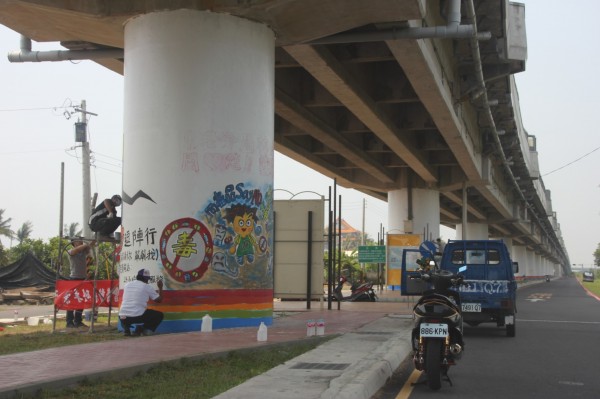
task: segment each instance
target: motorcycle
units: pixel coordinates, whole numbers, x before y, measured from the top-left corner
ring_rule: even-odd
[[[377,300],[377,296],[374,291],[372,282],[367,282],[360,284],[355,282],[351,286],[351,294],[348,296],[343,296],[342,291],[343,285],[348,281],[346,277],[340,276],[337,286],[334,288],[333,293],[332,299],[339,301],[373,302]]]
[[[463,284],[464,277],[460,273],[466,271],[466,266],[460,267],[458,275],[446,270],[440,270],[435,263],[431,261],[432,268],[428,270],[421,270],[418,275],[412,275],[412,279],[420,279],[433,285],[433,289],[425,291],[414,307],[413,311],[415,323],[412,333],[413,362],[416,369],[425,372],[427,386],[434,391],[440,389],[442,376],[452,387],[452,382],[448,376],[448,370],[462,355],[464,349],[463,332],[463,325],[459,293],[451,288]]]

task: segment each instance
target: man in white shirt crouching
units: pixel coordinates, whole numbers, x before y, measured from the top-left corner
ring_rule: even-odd
[[[153,289],[148,283],[150,279],[150,272],[146,269],[139,269],[135,280],[125,284],[123,296],[119,312],[119,317],[126,336],[152,335],[163,319],[163,313],[159,311],[146,308],[149,300],[159,303],[162,301],[163,283],[162,279],[157,281],[158,292]],[[133,333],[130,331],[132,324],[139,324]]]

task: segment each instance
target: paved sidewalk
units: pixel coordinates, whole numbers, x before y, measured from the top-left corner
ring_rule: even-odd
[[[113,376],[125,377],[149,368],[158,363],[186,358],[195,359],[247,348],[252,348],[301,340],[314,339],[306,336],[306,322],[310,319],[325,319],[325,335],[341,335],[307,353],[246,382],[240,386],[222,394],[217,398],[369,398],[381,387],[409,352],[409,340],[411,303],[402,303],[399,293],[383,291],[380,303],[341,303],[341,310],[337,310],[337,303],[332,303],[332,310],[327,310],[327,303],[312,302],[310,310],[306,309],[306,302],[295,301],[273,302],[277,317],[269,328],[267,342],[257,342],[257,328],[220,329],[209,333],[194,332],[159,335],[88,344],[1,356],[0,398],[10,398],[33,394],[41,388],[61,388],[86,378]]]

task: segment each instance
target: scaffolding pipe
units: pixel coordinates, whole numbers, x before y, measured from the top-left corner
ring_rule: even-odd
[[[337,44],[352,43],[361,43],[405,39],[433,39],[437,38],[444,39],[469,39],[474,37],[478,40],[488,40],[492,37],[490,32],[483,32],[477,33],[472,25],[461,25],[454,27],[445,26],[392,29],[382,30],[374,32],[361,32],[335,35],[311,41],[306,44],[315,45]]]
[[[451,0],[449,3],[449,10],[446,26],[424,27],[395,28],[371,32],[362,32],[342,34],[335,35],[311,41],[307,44],[315,45],[372,42],[405,39],[464,39],[487,40],[491,39],[491,32],[477,32],[476,25],[460,25],[461,19],[461,0]]]
[[[40,51],[31,51],[31,39],[21,35],[20,44],[20,50],[16,51],[12,51],[8,53],[8,60],[13,63],[36,62],[42,62],[49,61],[53,62],[73,60],[119,59],[124,59],[124,50],[120,49],[78,50],[62,50]]]

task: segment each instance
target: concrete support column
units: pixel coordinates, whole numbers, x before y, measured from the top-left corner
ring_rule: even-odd
[[[164,302],[156,307],[165,312],[165,319],[158,330],[165,332],[199,330],[202,317],[208,313],[213,319],[213,328],[247,326],[272,323],[272,219],[274,99],[274,33],[266,26],[230,15],[191,10],[178,10],[152,13],[132,18],[125,26],[125,71],[123,199],[123,246],[120,256],[120,285],[134,279],[141,268],[150,269],[153,286],[159,278],[165,282]]]
[[[513,248],[513,242],[512,238],[504,237],[503,236],[502,240],[505,244],[508,250],[510,256],[513,261],[516,261],[515,257],[514,259],[515,254]]]
[[[489,237],[488,228],[488,224],[482,223],[467,223],[467,227],[466,231],[467,233],[466,237],[470,240],[487,240]],[[463,228],[463,224],[458,224],[456,227],[456,239],[462,239],[463,235],[462,236]]]
[[[527,273],[527,261],[526,246],[513,246],[513,253],[512,251],[513,261],[519,262],[519,271],[518,276],[525,276]]]
[[[548,259],[543,256],[540,257],[542,265],[541,274],[542,275],[552,274],[550,272],[550,264],[548,260]]]
[[[528,266],[526,275],[527,277],[531,277],[536,275],[536,271],[535,254],[532,250],[527,250],[527,264]]]
[[[420,234],[424,240],[434,240],[440,237],[440,216],[439,193],[437,190],[413,188],[403,188],[403,189],[392,191],[388,193],[388,232],[402,232],[408,234]]]

